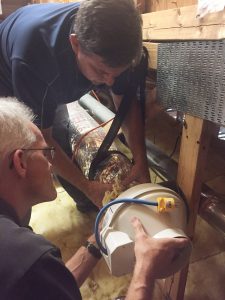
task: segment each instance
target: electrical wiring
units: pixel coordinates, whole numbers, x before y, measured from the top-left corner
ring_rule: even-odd
[[[158,202],[152,201],[152,202],[140,199],[124,198],[120,199],[114,200],[105,205],[99,212],[96,218],[94,231],[96,240],[96,242],[103,253],[107,255],[107,249],[103,247],[99,235],[99,224],[101,220],[102,216],[105,211],[106,210],[113,205],[123,203],[127,203],[132,204],[130,203],[136,204],[149,205],[158,207]]]
[[[97,100],[100,102],[101,102],[99,98],[94,90],[91,90],[90,94],[91,93],[92,93],[96,99]]]
[[[169,158],[173,158],[172,157],[174,154],[176,150],[178,143],[179,140],[181,136],[182,132],[180,132],[177,137],[175,143],[175,144],[171,153],[169,156]]]

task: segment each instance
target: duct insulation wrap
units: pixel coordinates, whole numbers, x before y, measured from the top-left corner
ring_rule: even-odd
[[[80,106],[78,102],[74,102],[67,104],[67,108],[70,121],[70,138],[70,142],[72,149],[73,153],[73,157],[75,161],[82,171],[86,178],[88,178],[89,171],[92,161],[95,157],[101,144],[105,138],[106,134],[105,130],[85,111],[85,109]],[[128,158],[121,153],[112,153],[103,161],[99,165],[96,172],[94,180],[96,180],[105,183],[116,183],[121,181],[126,178],[130,171],[132,166],[132,164]],[[114,142],[109,150],[116,151],[118,150]]]

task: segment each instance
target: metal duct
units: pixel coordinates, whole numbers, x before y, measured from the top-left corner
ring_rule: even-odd
[[[201,199],[199,211],[199,215],[206,221],[220,232],[225,233],[225,202],[223,198],[212,190],[207,186],[203,184],[201,195]],[[177,172],[178,164],[173,160],[162,152],[158,147],[146,139],[147,156],[149,165],[151,167],[163,175],[166,179],[175,181],[177,176]],[[111,118],[114,114],[108,109],[89,95],[85,95],[79,102],[80,104],[85,106],[85,108],[92,112],[98,121],[105,122]]]
[[[86,94],[78,100],[79,104],[85,109],[87,110],[89,114],[99,121],[101,123],[106,122],[111,119],[114,118],[115,114],[102,104],[90,95],[88,94]]]
[[[162,152],[157,146],[153,144],[150,140],[146,139],[145,141],[147,153],[147,157],[148,161],[150,167],[157,171],[161,174],[167,179],[171,181],[176,181],[177,175],[177,167],[178,169],[177,163]]]
[[[203,186],[203,190],[201,193],[201,199],[199,211],[199,215],[206,221],[216,229],[222,233],[224,234],[225,232],[225,198],[223,198],[219,195],[216,195],[214,191],[210,189],[205,185]]]

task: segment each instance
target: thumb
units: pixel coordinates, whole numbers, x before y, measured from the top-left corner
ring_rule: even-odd
[[[140,220],[141,219],[136,218],[138,217],[133,217],[131,221],[133,227],[135,232],[135,235],[142,234],[144,234],[142,233],[146,234],[146,232]]]

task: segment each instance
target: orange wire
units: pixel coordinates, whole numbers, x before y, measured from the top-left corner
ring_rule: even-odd
[[[95,92],[96,91],[92,90],[91,91],[97,100],[100,102],[100,100],[98,96]]]
[[[114,119],[114,117],[109,120],[99,125],[94,128],[93,128],[81,136],[76,145],[73,156],[72,157],[73,162],[77,154],[77,152],[79,149],[79,147],[84,138],[93,131],[101,127],[103,127],[107,124]]]

